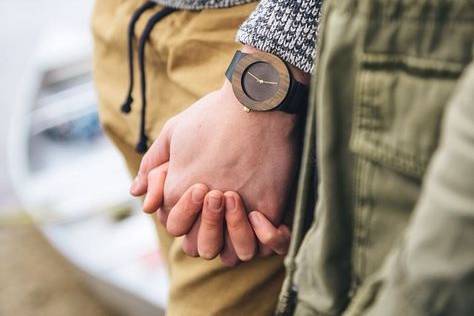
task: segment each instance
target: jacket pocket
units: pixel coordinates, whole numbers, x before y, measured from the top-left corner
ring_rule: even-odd
[[[377,162],[386,167],[415,178],[421,178],[438,143],[441,122],[445,106],[462,71],[464,64],[451,62],[399,55],[363,53],[361,57],[361,67],[356,78],[355,105],[355,113],[351,132],[350,149],[356,154]]]

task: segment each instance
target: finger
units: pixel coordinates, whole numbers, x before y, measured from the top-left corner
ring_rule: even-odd
[[[154,213],[162,205],[163,199],[164,185],[168,169],[168,163],[165,163],[156,168],[152,170],[148,173],[148,189],[144,200],[143,207],[144,212],[149,213]]]
[[[157,217],[161,224],[165,227],[166,227],[168,215],[168,212],[163,208],[159,208],[156,214]]]
[[[224,247],[220,255],[220,258],[224,266],[232,267],[237,265],[241,262],[240,261],[237,255],[230,239],[230,237],[228,232],[225,228],[224,241]]]
[[[189,232],[198,214],[201,212],[204,198],[208,191],[207,185],[202,184],[195,184],[188,189],[179,200],[175,206],[171,210],[168,215],[166,226],[169,233],[175,236],[180,236]]]
[[[239,195],[234,192],[225,192],[226,208],[226,212],[225,217],[230,238],[236,253],[240,260],[245,261],[251,260],[255,254],[256,242],[254,233],[248,219],[247,214]]]
[[[290,242],[290,232],[286,226],[282,225],[277,228],[261,213],[257,211],[254,211],[249,214],[249,218],[256,235],[259,241],[264,245],[269,247],[279,255],[285,255],[288,250]]]
[[[206,195],[201,217],[201,226],[198,235],[198,250],[200,257],[210,260],[216,257],[222,249],[224,236],[223,235],[224,207],[225,206],[223,194],[221,191],[213,190]]]
[[[192,227],[190,232],[184,236],[182,247],[183,250],[188,256],[195,257],[199,256],[198,249],[198,234],[201,224],[201,216],[198,216],[198,219],[194,222],[193,227]]]
[[[166,123],[161,132],[158,138],[154,142],[143,157],[141,162],[137,176],[133,182],[129,192],[134,196],[141,196],[147,192],[148,186],[148,175],[151,170],[169,161],[170,143],[172,125],[171,120]]]

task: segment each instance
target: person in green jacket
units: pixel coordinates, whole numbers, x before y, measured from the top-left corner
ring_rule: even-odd
[[[291,243],[285,263],[287,272],[276,313],[283,315],[474,315],[474,99],[474,32],[474,5],[472,1],[352,0],[325,0],[310,101],[307,115],[305,139],[300,168]],[[273,231],[267,228],[277,245],[284,236]]]
[[[472,64],[474,49],[474,3],[470,1],[454,1],[326,0],[324,6],[315,77],[308,119],[307,134],[291,250],[286,260],[288,274],[278,309],[281,314],[312,315],[474,315],[474,68]],[[312,149],[316,147],[319,177],[318,200],[311,227],[302,240],[304,223],[316,191],[310,184],[312,169]]]

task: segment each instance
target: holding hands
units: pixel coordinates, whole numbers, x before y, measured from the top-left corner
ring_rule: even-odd
[[[255,255],[285,254],[289,244],[290,234],[288,228],[280,223],[288,206],[289,196],[296,172],[297,133],[295,116],[281,112],[244,112],[234,95],[230,83],[226,81],[221,89],[202,98],[186,110],[168,121],[158,138],[144,156],[137,176],[130,190],[134,196],[145,196],[144,209],[146,213],[155,213],[171,235],[184,236],[183,249],[188,255],[211,259],[219,255],[224,263],[231,266],[243,261],[251,260]]]

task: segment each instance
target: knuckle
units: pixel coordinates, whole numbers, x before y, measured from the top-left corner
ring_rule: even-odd
[[[195,183],[197,184],[193,184],[188,190],[190,190],[192,192],[196,190],[199,190],[204,192],[204,197],[205,197],[211,193],[213,191],[209,192],[209,189],[207,185],[200,183]],[[202,202],[198,203],[201,204],[202,204]]]
[[[235,211],[236,210],[226,213],[226,217],[225,218],[227,223],[227,227],[232,230],[238,230],[244,228],[246,225],[246,216],[243,212]]]
[[[186,201],[186,205],[182,208],[181,209],[177,209],[177,212],[178,214],[186,219],[192,217],[201,211],[201,209],[197,207],[189,201]]]
[[[203,212],[203,214],[201,218],[201,225],[209,229],[216,229],[220,227],[220,220],[217,216],[216,218],[216,214],[212,214],[211,212]]]
[[[244,228],[245,222],[242,216],[233,216],[229,218],[226,218],[227,222],[228,229],[233,231],[237,231]]]

